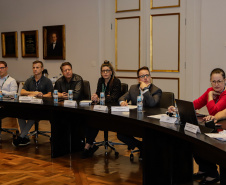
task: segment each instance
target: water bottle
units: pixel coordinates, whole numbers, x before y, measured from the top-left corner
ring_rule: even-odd
[[[3,98],[2,87],[0,85],[0,100],[4,99]]]
[[[73,90],[68,90],[68,100],[73,100]]]
[[[176,103],[175,105],[175,111],[176,117],[177,119],[175,123],[178,124],[180,124],[180,117],[178,109]]]
[[[137,96],[137,110],[138,112],[142,112],[143,110],[143,106],[142,97],[141,96]]]
[[[54,100],[54,104],[58,103],[58,90],[54,90],[53,95]]]
[[[105,105],[105,96],[104,92],[101,92],[100,95],[100,105]]]
[[[14,93],[14,99],[17,100],[18,98],[18,93]]]

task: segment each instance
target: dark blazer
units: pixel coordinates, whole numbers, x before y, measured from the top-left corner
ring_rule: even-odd
[[[53,43],[51,43],[48,47],[47,52],[48,56],[62,56],[62,44],[61,44],[58,42],[57,41],[54,50],[53,47]]]
[[[143,105],[146,107],[152,107],[157,106],[157,105],[159,102],[162,94],[162,90],[157,87],[153,84],[151,84],[148,91],[143,94]],[[133,105],[136,105],[137,103],[137,96],[141,95],[140,94],[140,89],[139,91],[140,84],[136,84],[138,85],[132,85],[129,90],[129,91],[119,98],[119,102],[128,100],[127,101],[127,102],[131,101]]]

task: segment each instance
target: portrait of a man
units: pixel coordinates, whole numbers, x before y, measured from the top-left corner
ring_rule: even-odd
[[[49,26],[43,27],[43,32],[44,46],[43,50],[44,54],[44,59],[65,59],[65,26],[63,25],[61,26]]]
[[[48,46],[47,50],[48,56],[62,56],[62,43],[58,42],[57,37],[58,39],[57,34],[58,33],[52,33],[50,37],[50,44]]]

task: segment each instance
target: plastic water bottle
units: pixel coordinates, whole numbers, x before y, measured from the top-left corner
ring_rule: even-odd
[[[73,100],[73,90],[68,90],[68,100]]]
[[[178,124],[180,124],[180,117],[178,109],[176,103],[175,105],[175,111],[176,117],[177,119],[175,123]]]
[[[54,90],[53,95],[54,100],[54,104],[58,103],[58,90]]]
[[[105,105],[105,96],[104,92],[101,92],[100,95],[100,105]]]
[[[0,85],[0,100],[4,100],[3,99],[2,87]]]
[[[14,93],[14,99],[17,100],[18,98],[18,93]]]
[[[142,112],[143,110],[143,106],[142,97],[141,96],[137,96],[137,110],[138,112]]]

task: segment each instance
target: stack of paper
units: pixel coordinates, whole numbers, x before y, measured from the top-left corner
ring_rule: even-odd
[[[206,135],[212,138],[214,138],[221,141],[226,141],[226,130],[221,131],[223,132],[215,133],[206,133]]]

